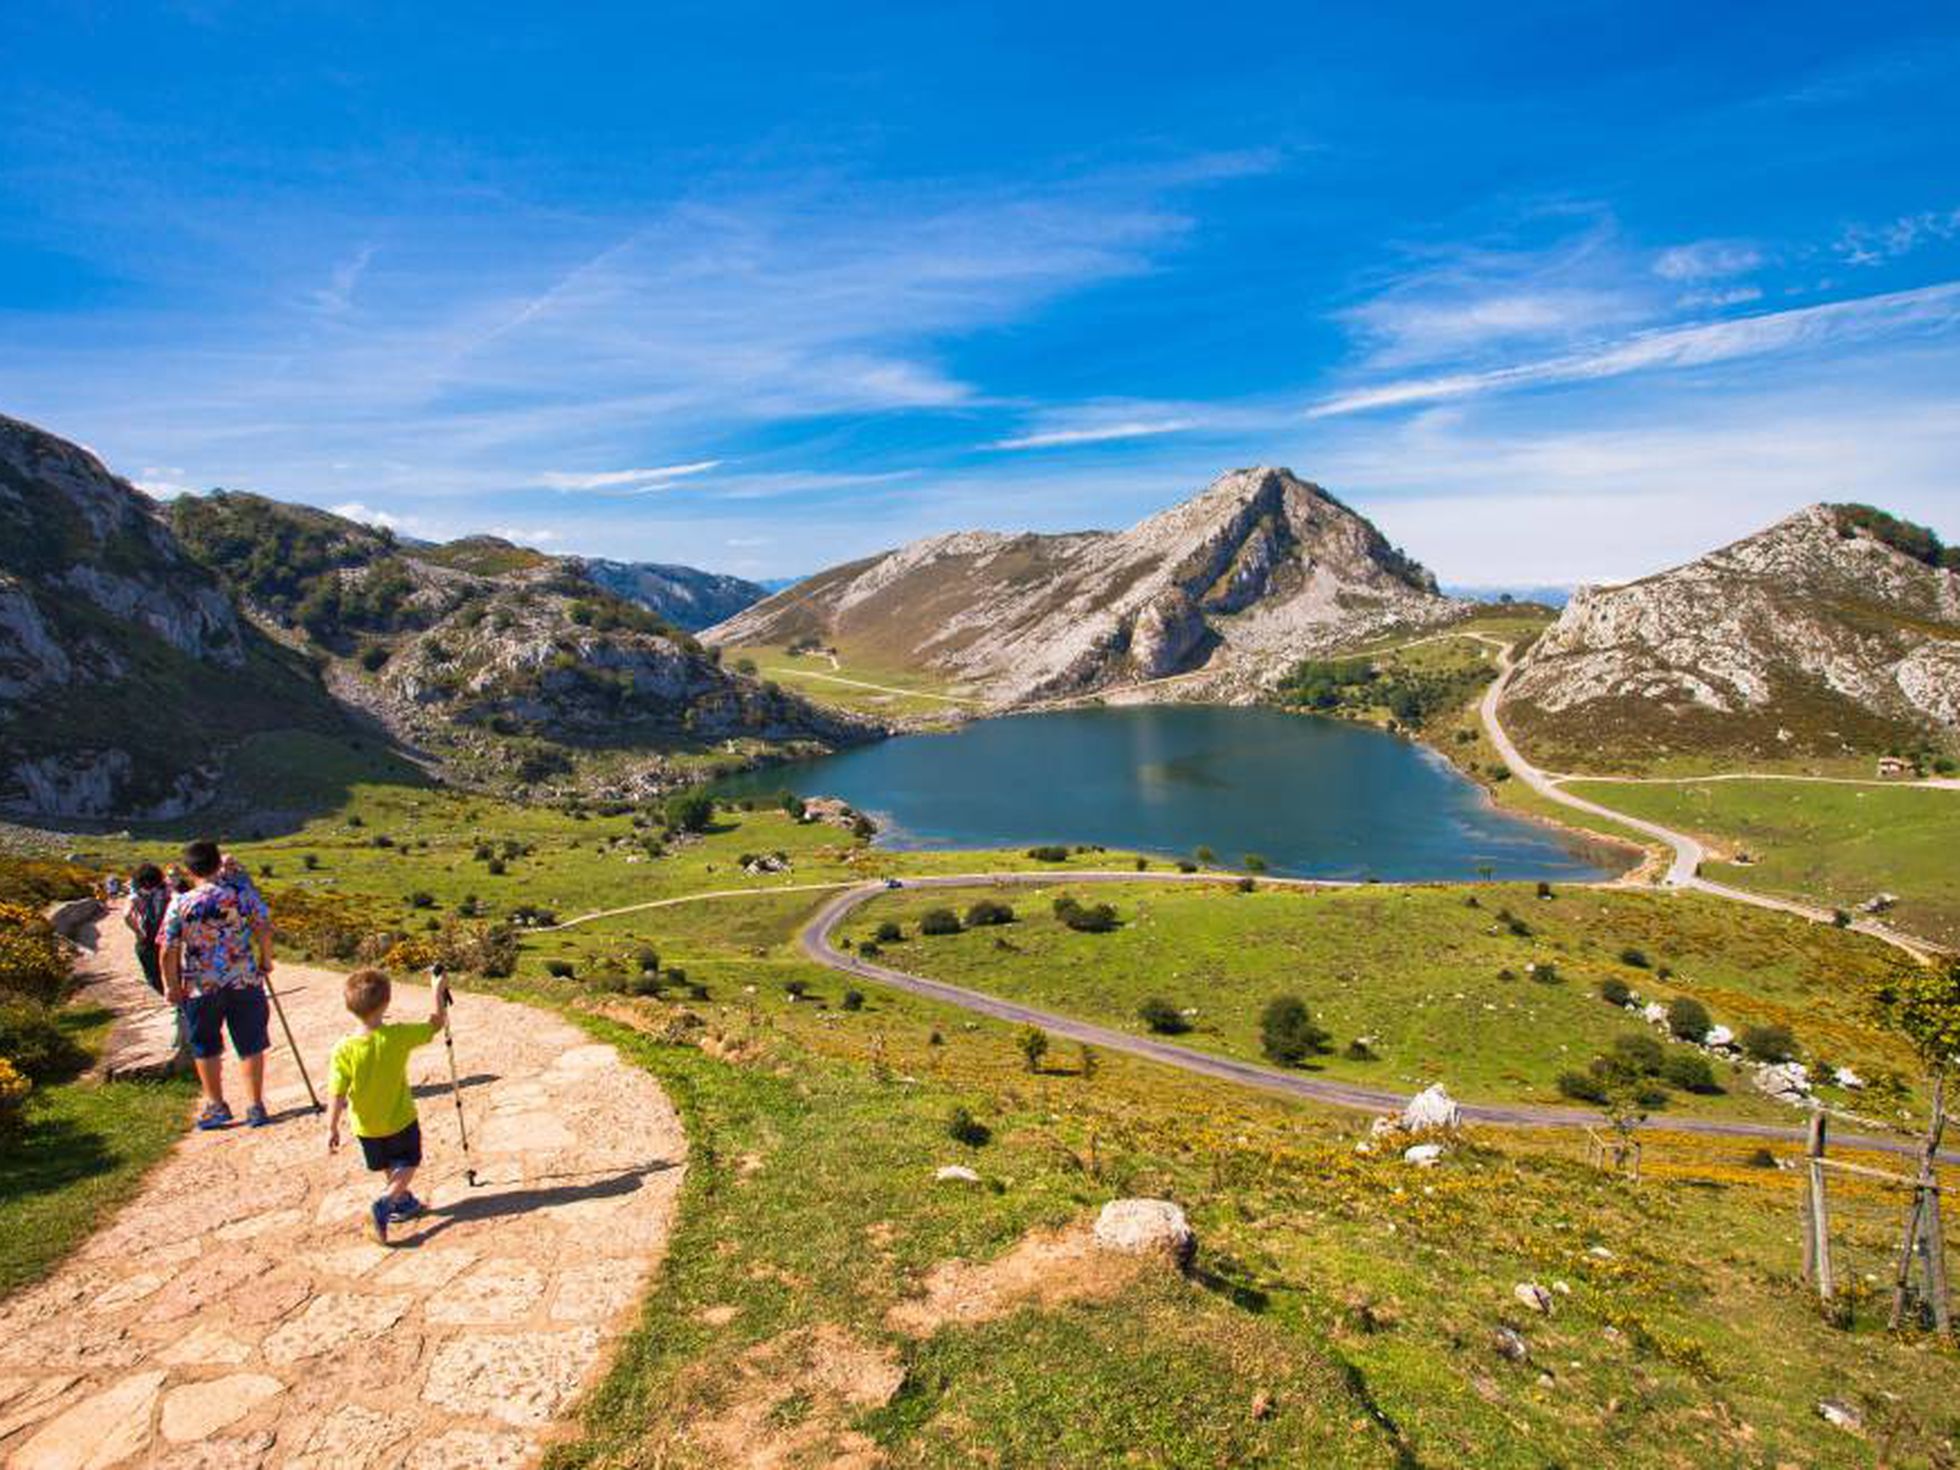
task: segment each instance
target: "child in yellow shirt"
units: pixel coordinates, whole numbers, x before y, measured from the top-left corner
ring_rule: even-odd
[[[361,1023],[361,1030],[335,1044],[329,1068],[329,1152],[339,1151],[342,1119],[348,1111],[368,1169],[387,1175],[387,1191],[370,1206],[368,1231],[378,1243],[387,1244],[390,1224],[415,1217],[423,1208],[409,1189],[422,1158],[422,1143],[415,1103],[406,1074],[411,1051],[432,1041],[442,1031],[450,998],[446,981],[438,976],[435,983],[435,1008],[428,1021],[388,1023],[385,1018],[393,994],[390,976],[376,968],[351,972],[345,983],[345,1006]]]

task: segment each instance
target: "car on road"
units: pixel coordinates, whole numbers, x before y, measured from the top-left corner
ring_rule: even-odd
[[[901,879],[894,877],[889,877],[884,880],[884,887],[889,890],[901,889],[904,885]]]

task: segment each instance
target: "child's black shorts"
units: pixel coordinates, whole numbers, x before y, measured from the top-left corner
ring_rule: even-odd
[[[403,1168],[418,1167],[422,1161],[422,1142],[419,1121],[394,1134],[378,1138],[360,1137],[359,1141],[367,1168],[372,1171],[389,1172]]]

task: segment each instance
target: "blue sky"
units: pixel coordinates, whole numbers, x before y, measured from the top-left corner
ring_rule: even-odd
[[[1874,500],[1960,538],[1960,11],[1937,4],[1100,5],[450,4],[10,0],[0,15],[0,409],[80,440],[160,495],[227,485],[332,507],[431,537],[491,529],[556,550],[681,561],[758,576],[795,574],[935,530],[1119,526],[1192,493],[1225,467],[1282,462],[1349,499],[1452,583],[1621,578],[1686,558],[1818,498]]]

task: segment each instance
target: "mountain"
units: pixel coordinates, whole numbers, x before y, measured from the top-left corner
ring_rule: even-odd
[[[1869,507],[1819,504],[1684,566],[1613,588],[1581,590],[1523,660],[1506,702],[1506,719],[1535,757],[1571,770],[1645,761],[1671,754],[1711,753],[1738,758],[1866,753],[1922,743],[1952,744],[1960,733],[1960,571],[1932,533]]]
[[[351,739],[380,727],[424,764],[467,782],[637,798],[677,785],[716,762],[834,746],[875,735],[871,727],[729,670],[688,632],[594,580],[585,565],[484,536],[433,546],[311,508],[232,491],[178,499],[166,509],[111,473],[89,452],[17,420],[0,418],[0,808],[32,818],[164,818],[195,810],[219,791],[228,760],[246,737],[296,728]]]
[[[242,616],[214,573],[187,554],[151,500],[112,474],[88,451],[19,421],[0,416],[0,807],[19,813],[59,817],[170,817],[192,808],[209,792],[222,750],[249,735],[278,728],[343,729],[345,719],[320,687],[305,659],[277,645]]]
[[[833,645],[872,665],[927,670],[1005,703],[1020,703],[1199,671],[1214,694],[1249,692],[1303,654],[1340,647],[1392,629],[1427,626],[1459,616],[1463,606],[1439,595],[1431,575],[1389,544],[1368,521],[1285,469],[1257,468],[1226,473],[1196,497],[1123,531],[1038,535],[969,531],[934,537],[814,575],[706,632],[707,641],[727,648],[817,643]]]
[[[616,595],[641,605],[684,630],[698,631],[728,619],[769,595],[765,587],[736,577],[712,573],[685,566],[651,563],[635,563],[598,559],[576,559],[577,566],[587,578]]]

